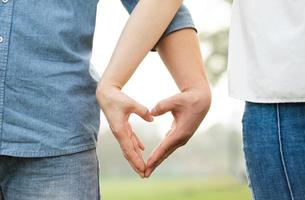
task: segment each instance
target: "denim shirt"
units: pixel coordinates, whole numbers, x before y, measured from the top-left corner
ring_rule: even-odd
[[[6,1],[2,0],[0,4],[0,155],[4,155],[24,157],[41,157],[61,155],[78,152],[95,148],[100,121],[100,110],[96,100],[95,91],[98,83],[90,76],[89,70],[98,0],[10,0]],[[183,28],[194,28],[193,22],[187,9],[182,6],[164,35]],[[130,13],[138,0],[122,0],[123,4]]]

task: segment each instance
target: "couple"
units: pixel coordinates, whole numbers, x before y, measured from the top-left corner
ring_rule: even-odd
[[[182,0],[121,0],[125,7],[132,14],[123,31],[108,66],[98,84],[91,77],[88,70],[92,48],[97,0],[76,1],[62,0],[3,0],[0,4],[0,122],[1,126],[0,139],[0,200],[31,200],[35,199],[72,200],[91,200],[100,198],[98,175],[99,168],[95,149],[99,124],[100,108],[103,110],[111,128],[121,147],[124,155],[136,172],[142,177],[149,177],[158,165],[177,148],[185,144],[196,130],[208,111],[211,99],[209,87],[205,74],[195,27],[188,11],[182,4]],[[243,117],[243,146],[254,200],[305,200],[305,98],[305,84],[304,80],[305,68],[305,39],[305,2],[301,0],[290,2],[279,0],[234,0],[229,50],[229,85],[230,95],[246,101],[245,110]],[[150,50],[157,50],[181,91],[182,92],[158,103],[151,111],[120,91],[142,60]],[[135,113],[147,121],[170,111],[175,119],[166,137],[146,162],[142,158],[141,153],[144,148],[128,122],[129,114]]]

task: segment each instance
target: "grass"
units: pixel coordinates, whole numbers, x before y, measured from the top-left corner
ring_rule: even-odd
[[[168,179],[164,178],[146,180],[128,179],[106,179],[102,181],[102,199],[105,200],[250,200],[251,196],[247,186],[238,184],[238,183],[230,179],[215,179],[207,180],[180,178],[172,178]]]

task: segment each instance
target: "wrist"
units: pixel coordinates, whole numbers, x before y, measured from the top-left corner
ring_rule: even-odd
[[[186,81],[185,81],[179,85],[178,86],[181,92],[183,92],[189,90],[195,89],[204,90],[204,91],[206,90],[210,90],[210,88],[208,80],[204,77],[197,77],[199,78],[194,78],[190,80]]]
[[[212,96],[210,87],[208,82],[205,78],[205,80],[197,81],[184,87],[181,91],[181,93],[186,93],[184,92],[192,93],[193,99],[194,101],[203,103],[204,105],[208,104],[210,105],[212,100]]]
[[[113,82],[109,82],[104,80],[100,80],[96,89],[96,95],[97,97],[105,99],[110,98],[112,92],[116,90],[119,91],[121,91],[122,88],[117,84]]]
[[[101,78],[98,83],[98,87],[97,89],[101,90],[107,88],[115,88],[121,90],[123,86],[120,84],[114,81],[112,81],[105,79]]]

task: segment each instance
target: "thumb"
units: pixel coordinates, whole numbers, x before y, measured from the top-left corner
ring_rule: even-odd
[[[175,95],[173,96],[168,98],[161,101],[151,110],[151,114],[154,116],[157,116],[162,115],[166,113],[175,109],[175,108],[178,104],[178,99],[179,95]]]
[[[136,102],[135,102],[133,110],[133,113],[137,114],[139,116],[145,120],[146,121],[151,122],[153,121],[153,117],[148,109],[149,108],[147,108],[144,106]]]

